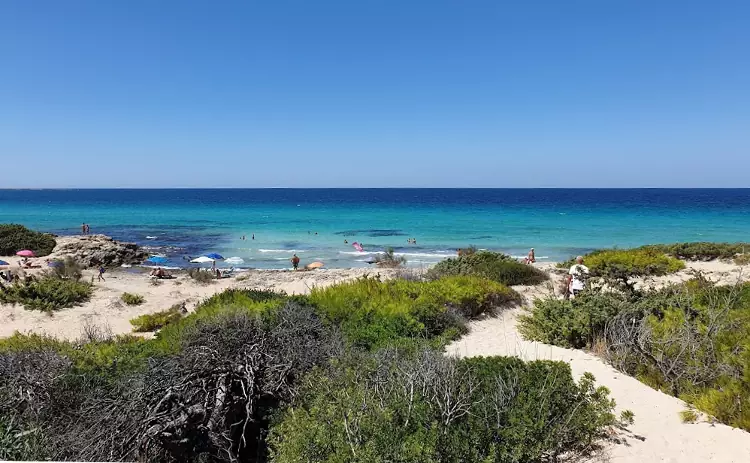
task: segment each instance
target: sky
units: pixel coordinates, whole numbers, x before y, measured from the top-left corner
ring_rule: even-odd
[[[261,1],[79,0],[0,0],[0,188],[174,187],[750,187],[750,1],[557,0]]]

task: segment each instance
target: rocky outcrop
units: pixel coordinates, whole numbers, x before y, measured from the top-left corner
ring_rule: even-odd
[[[52,253],[46,258],[53,259],[63,259],[70,256],[81,265],[91,267],[101,265],[110,266],[120,266],[124,264],[130,264],[139,263],[148,258],[148,253],[140,249],[138,244],[119,242],[105,235],[86,235],[82,236],[64,236],[56,238],[57,243]]]

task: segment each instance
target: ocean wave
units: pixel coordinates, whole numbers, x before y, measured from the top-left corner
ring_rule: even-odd
[[[148,235],[144,238],[151,240],[157,239],[157,237],[155,236],[150,236]]]
[[[301,250],[296,250],[280,249],[282,250],[276,249],[258,249],[258,252],[265,253],[302,253],[307,251]]]

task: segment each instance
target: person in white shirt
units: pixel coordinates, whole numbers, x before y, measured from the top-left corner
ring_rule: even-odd
[[[576,259],[576,264],[570,268],[568,278],[568,288],[571,297],[574,297],[585,288],[585,281],[586,277],[589,273],[589,269],[583,263],[583,257],[579,255]]]

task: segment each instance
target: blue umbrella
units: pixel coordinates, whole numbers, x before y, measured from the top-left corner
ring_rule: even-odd
[[[216,253],[209,253],[211,254],[207,254],[204,256],[215,260],[223,260],[224,258],[220,254]]]
[[[168,262],[168,259],[164,257],[160,256],[150,256],[146,261],[146,262],[154,264],[164,264]]]
[[[4,261],[0,260],[0,265],[10,265],[9,263]]]

